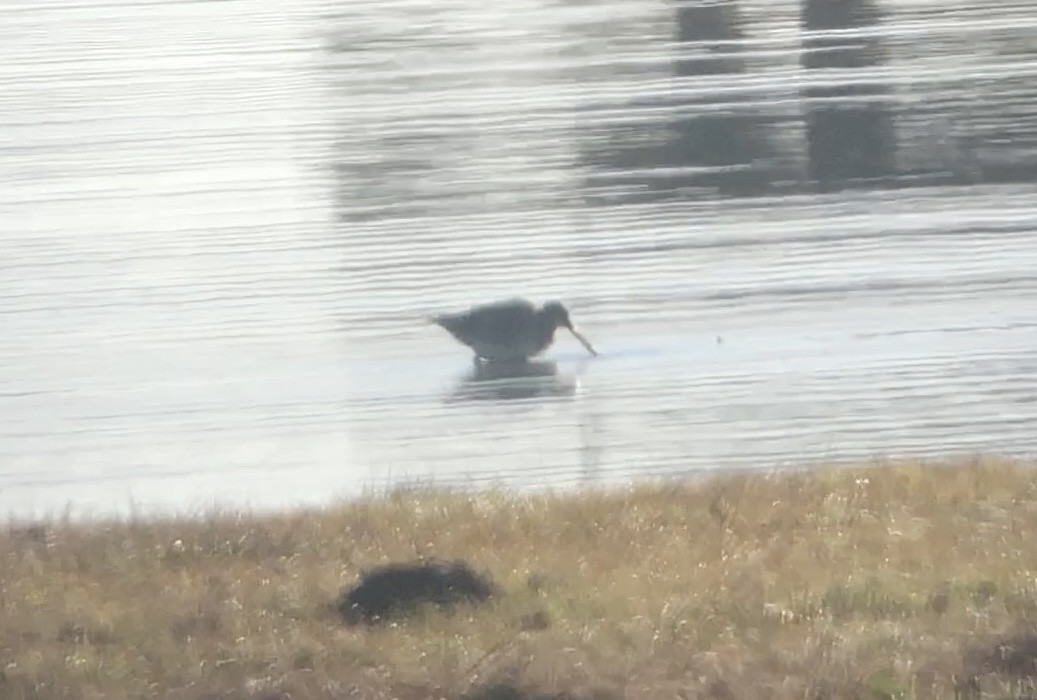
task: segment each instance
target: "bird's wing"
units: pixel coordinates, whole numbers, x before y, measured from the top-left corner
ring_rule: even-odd
[[[530,323],[536,312],[536,307],[529,301],[522,299],[509,300],[476,306],[464,312],[453,314],[446,314],[438,317],[438,323],[451,332],[485,339],[492,338],[503,344],[508,344]]]

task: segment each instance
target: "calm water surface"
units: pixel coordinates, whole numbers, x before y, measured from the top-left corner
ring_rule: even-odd
[[[0,512],[124,512],[316,503],[415,479],[454,484],[573,485],[730,467],[760,467],[896,455],[989,451],[1027,455],[1037,446],[1037,202],[1031,186],[982,186],[588,206],[581,204],[589,176],[580,145],[634,109],[614,106],[649,91],[718,90],[714,84],[667,86],[662,49],[611,35],[606,25],[634,26],[615,3],[590,16],[586,7],[527,0],[503,14],[482,3],[359,2],[332,8],[316,2],[13,1],[0,8]],[[422,319],[426,314],[515,295],[564,299],[602,356],[590,360],[573,338],[562,335],[535,377],[492,383],[473,376],[468,352]],[[759,32],[761,69],[740,79],[773,103],[803,79],[790,48],[796,23],[779,18]],[[1031,64],[976,63],[972,55],[957,70],[1037,72]],[[621,48],[601,55],[602,32]],[[660,14],[641,10],[649,34]]]

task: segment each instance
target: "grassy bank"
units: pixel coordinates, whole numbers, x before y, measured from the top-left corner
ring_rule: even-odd
[[[0,533],[0,698],[429,698],[440,697],[809,698],[1033,697],[1037,668],[1037,513],[1037,469],[993,460],[941,465],[903,464],[808,474],[732,476],[683,485],[561,496],[412,492],[329,510],[262,518],[220,517],[200,521],[48,526]],[[495,578],[504,593],[491,604],[443,613],[429,610],[396,625],[346,627],[331,606],[343,587],[354,583],[361,568],[419,556],[461,558]]]

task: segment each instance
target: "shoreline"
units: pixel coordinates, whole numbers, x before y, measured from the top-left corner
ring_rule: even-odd
[[[978,457],[934,460],[874,460],[858,466],[705,474],[622,487],[588,487],[549,493],[407,487],[335,505],[256,515],[238,512],[153,519],[36,522],[0,528],[2,613],[0,695],[11,699],[60,697],[403,698],[555,699],[704,697],[865,698],[1018,697],[1037,677],[1037,462],[1017,459]],[[347,626],[333,608],[336,600],[368,568],[423,559],[462,560],[492,578],[501,595],[445,610],[429,607],[386,624]]]
[[[110,506],[78,506],[72,502],[51,506],[47,512],[36,511],[31,514],[14,511],[0,512],[0,530],[61,524],[91,527],[114,523],[155,523],[199,521],[230,517],[243,517],[257,520],[291,514],[317,514],[390,498],[399,493],[425,493],[450,494],[459,497],[491,493],[504,498],[547,497],[577,497],[585,493],[604,495],[645,487],[660,488],[675,484],[690,485],[722,478],[745,476],[774,476],[856,469],[880,468],[885,465],[924,462],[928,464],[957,464],[976,459],[991,459],[1024,464],[1036,461],[1010,453],[992,455],[970,452],[955,451],[933,456],[898,455],[863,458],[816,459],[810,462],[771,464],[764,466],[726,466],[682,472],[663,472],[612,478],[601,478],[588,482],[578,478],[544,485],[528,484],[517,486],[484,478],[467,481],[456,477],[438,483],[434,476],[395,481],[387,477],[382,486],[366,483],[357,490],[331,496],[322,501],[264,502],[259,506],[210,501],[193,506],[156,505],[136,501],[131,497]]]

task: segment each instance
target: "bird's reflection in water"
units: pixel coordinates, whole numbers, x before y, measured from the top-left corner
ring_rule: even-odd
[[[501,401],[570,396],[576,394],[577,378],[558,374],[557,363],[546,361],[499,361],[490,363],[484,362],[476,364],[459,382],[450,400],[455,401],[480,400],[497,400]]]

